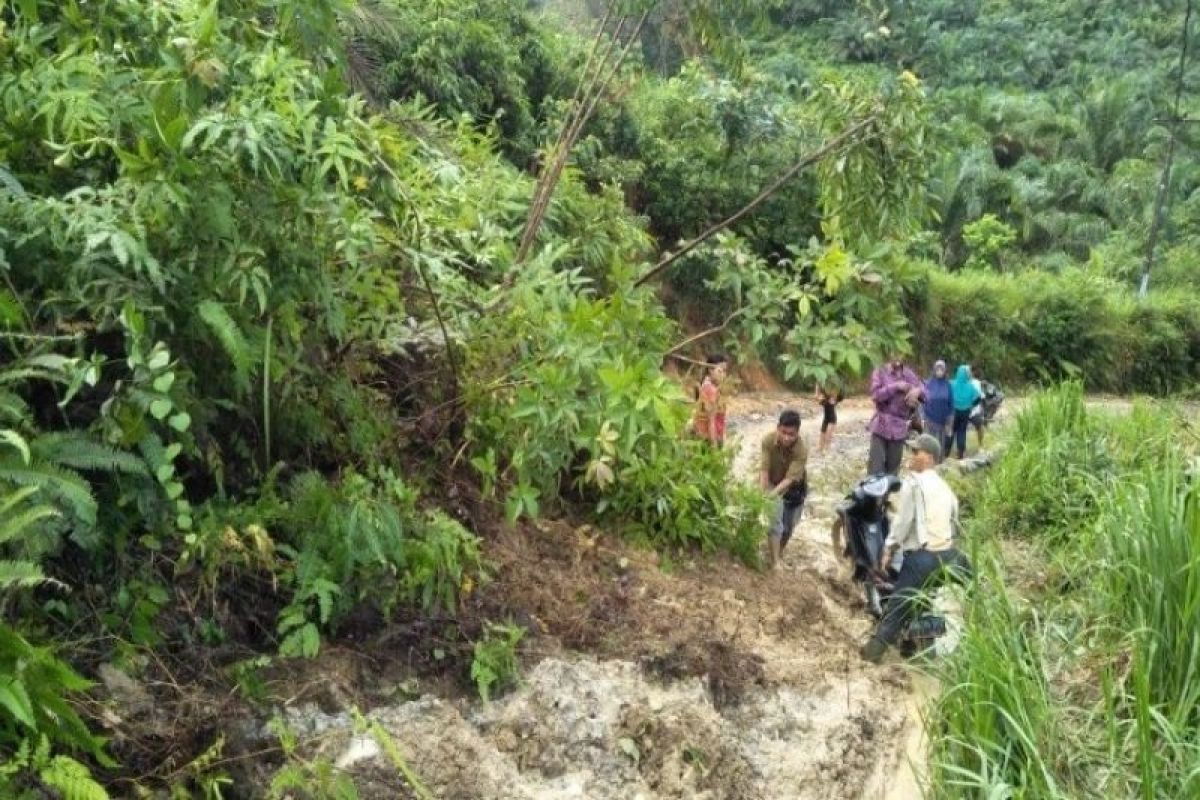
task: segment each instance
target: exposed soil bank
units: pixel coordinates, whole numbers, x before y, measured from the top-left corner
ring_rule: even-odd
[[[759,395],[736,399],[729,419],[739,477],[753,481],[759,440],[785,405],[799,406],[805,414],[803,433],[810,446],[810,504],[777,573],[763,576],[725,561],[678,565],[664,573],[653,556],[586,530],[546,528],[544,541],[509,541],[513,557],[501,569],[521,570],[520,583],[533,582],[543,594],[530,596],[531,649],[540,657],[514,692],[489,704],[424,696],[369,713],[392,737],[411,769],[437,798],[625,799],[630,798],[835,798],[919,798],[921,793],[906,763],[922,751],[912,674],[896,660],[878,667],[862,663],[856,651],[872,624],[829,540],[833,507],[865,466],[867,404],[851,400],[842,406],[842,425],[828,454],[815,453],[814,404],[789,395]],[[354,734],[350,715],[300,707],[286,713],[299,734],[321,734],[319,749],[356,775],[363,798],[411,797],[404,780],[373,741]]]

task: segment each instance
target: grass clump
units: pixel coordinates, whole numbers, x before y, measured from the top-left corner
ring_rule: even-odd
[[[944,688],[931,716],[931,795],[938,798],[1200,797],[1200,637],[1195,622],[1200,606],[1200,480],[1196,468],[1196,440],[1169,406],[1138,406],[1126,413],[1089,409],[1077,384],[1039,394],[1019,415],[1003,461],[976,496],[970,532],[979,573],[959,651],[940,668]]]

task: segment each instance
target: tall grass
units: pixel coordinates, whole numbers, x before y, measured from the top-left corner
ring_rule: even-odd
[[[980,577],[971,595],[962,645],[942,669],[943,692],[931,717],[931,793],[938,798],[1200,798],[1200,463],[1189,459],[1197,445],[1166,406],[1139,406],[1123,416],[1088,410],[1078,386],[1064,386],[1035,398],[1017,418],[1003,461],[979,493],[970,530]],[[1034,560],[1014,558],[1005,537],[1036,544]],[[1005,585],[1018,572],[1023,593]],[[1058,580],[1038,580],[1053,571]]]
[[[1004,459],[986,483],[980,501],[990,527],[1005,534],[1052,541],[1079,534],[1080,522],[1093,514],[1098,488],[1111,473],[1114,465],[1104,438],[1096,428],[1096,421],[1087,413],[1080,384],[1072,383],[1034,397],[1018,417]]]
[[[965,633],[955,658],[941,678],[946,689],[939,701],[932,753],[933,778],[941,797],[1063,797],[1054,766],[1064,731],[1056,714],[1036,631],[1008,594],[977,592],[967,614]],[[980,570],[981,580],[989,583],[999,570],[993,562]]]

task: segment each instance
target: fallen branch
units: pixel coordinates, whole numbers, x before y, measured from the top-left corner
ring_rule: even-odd
[[[665,356],[672,356],[695,342],[726,330],[733,320],[742,315],[748,311],[748,307],[742,307],[732,313],[719,325],[705,330],[679,343],[666,352]]]
[[[782,173],[743,208],[728,218],[715,224],[693,239],[687,242],[678,250],[667,255],[632,285],[637,288],[655,278],[683,256],[717,233],[729,227],[748,215],[772,196],[799,172],[835,152],[857,138],[880,118],[881,111],[877,110],[844,130],[817,150],[798,161]]]
[[[566,119],[553,151],[551,161],[540,177],[536,186],[527,221],[523,231],[515,260],[516,265],[523,263],[531,252],[554,192],[568,161],[571,151],[614,77],[619,71],[639,37],[649,14],[648,10],[642,14],[624,46],[610,66],[607,62],[625,25],[625,17],[620,23],[607,48],[597,64],[597,71],[582,94],[581,103],[573,106],[572,113]]]
[[[676,353],[666,353],[663,357],[672,359],[696,366],[706,367],[710,366],[707,362],[680,355]]]

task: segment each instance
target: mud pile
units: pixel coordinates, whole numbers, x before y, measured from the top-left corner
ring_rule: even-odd
[[[761,575],[729,565],[686,565],[667,574],[634,550],[605,552],[585,535],[548,531],[545,548],[522,551],[510,567],[533,569],[521,582],[538,581],[546,598],[531,597],[530,614],[542,660],[529,668],[517,690],[488,704],[425,697],[372,711],[368,717],[388,733],[384,745],[357,730],[349,713],[326,715],[307,707],[286,714],[297,734],[321,736],[320,751],[353,774],[362,798],[416,797],[396,766],[398,756],[435,797],[480,800],[611,800],[683,798],[916,798],[914,781],[898,794],[895,775],[907,752],[917,746],[911,675],[899,664],[877,667],[861,663],[856,650],[872,624],[828,540],[834,505],[862,470],[866,459],[865,406],[845,405],[842,426],[830,452],[810,457],[810,505],[777,574]],[[778,395],[737,401],[729,427],[740,443],[735,465],[743,479],[754,479],[758,444],[782,407],[798,400]],[[586,642],[553,637],[555,613],[580,619],[557,630],[571,632],[582,626],[593,638]],[[561,569],[571,572],[561,584],[588,592],[590,599],[573,611],[567,594],[555,588]],[[813,404],[807,403],[803,433],[811,445],[816,435]],[[612,601],[597,612],[595,597],[607,591]]]

